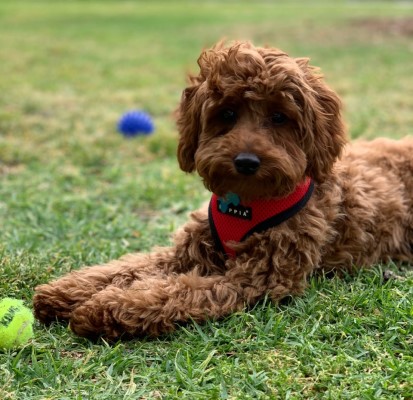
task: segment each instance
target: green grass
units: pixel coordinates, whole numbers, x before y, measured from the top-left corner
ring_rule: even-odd
[[[199,51],[222,37],[250,39],[259,44],[273,44],[296,56],[310,56],[314,64],[321,66],[329,83],[342,96],[351,137],[403,136],[413,132],[413,31],[413,5],[406,2],[246,1],[34,1],[4,0],[0,3],[0,289],[0,296],[23,298],[29,305],[35,286],[83,265],[102,263],[131,251],[149,251],[152,246],[167,244],[171,233],[184,221],[188,212],[209,197],[196,176],[181,174],[175,159],[176,137],[173,114],[185,82],[185,72],[195,70]],[[304,297],[290,299],[277,306],[265,301],[248,311],[231,316],[222,321],[181,327],[175,333],[156,340],[138,340],[109,345],[102,341],[95,343],[76,337],[63,325],[56,324],[47,328],[36,323],[34,341],[20,350],[0,352],[0,399],[285,399],[413,399],[413,276],[409,268],[399,269],[393,265],[379,265],[351,277],[335,278],[314,277]],[[125,140],[113,129],[120,114],[130,108],[143,108],[153,115],[157,129],[155,135],[146,139]],[[384,281],[382,271],[392,269],[400,278]]]

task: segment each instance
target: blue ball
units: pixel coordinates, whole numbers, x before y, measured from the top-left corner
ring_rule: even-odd
[[[129,111],[123,114],[118,123],[117,127],[119,132],[123,134],[126,137],[131,137],[136,136],[140,134],[144,135],[148,135],[152,133],[154,129],[154,125],[151,117],[146,113],[142,111],[136,110],[132,110],[134,111]]]

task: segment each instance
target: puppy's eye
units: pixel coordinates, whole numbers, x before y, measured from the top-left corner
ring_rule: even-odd
[[[228,123],[235,123],[237,119],[237,114],[234,110],[230,109],[225,109],[221,111],[220,116],[223,122]]]
[[[288,121],[288,117],[283,113],[279,112],[274,112],[276,113],[272,114],[271,119],[272,123],[276,125],[281,125]]]

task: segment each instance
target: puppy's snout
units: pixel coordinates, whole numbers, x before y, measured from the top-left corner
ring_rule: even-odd
[[[245,175],[252,175],[259,169],[261,162],[260,164],[260,160],[255,154],[249,153],[239,153],[234,159],[234,164],[237,171],[238,172]]]

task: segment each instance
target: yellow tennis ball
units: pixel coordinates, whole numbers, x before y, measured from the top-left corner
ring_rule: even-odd
[[[33,335],[33,324],[34,318],[32,312],[26,307],[24,305],[22,300],[9,298],[5,298],[0,301],[0,348],[7,349],[11,349],[26,343]]]

